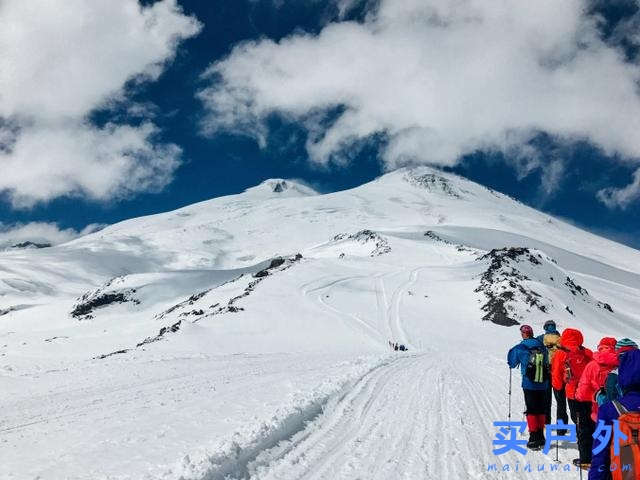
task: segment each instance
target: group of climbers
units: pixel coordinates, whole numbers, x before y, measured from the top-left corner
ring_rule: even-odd
[[[408,349],[404,344],[400,344],[397,342],[393,342],[389,340],[388,343],[392,351],[407,351]]]
[[[584,469],[589,469],[589,480],[603,480],[608,478],[612,456],[606,448],[592,458],[593,436],[599,419],[609,426],[622,415],[627,415],[631,422],[638,420],[640,426],[640,351],[637,344],[628,338],[617,340],[611,337],[601,338],[595,353],[585,347],[582,333],[578,329],[567,328],[560,335],[554,321],[544,323],[544,333],[536,338],[530,325],[520,326],[522,341],[509,350],[507,358],[510,369],[520,367],[526,408],[526,418],[530,436],[527,446],[533,450],[540,450],[545,444],[545,425],[550,424],[552,397],[556,399],[556,419],[567,424],[569,415],[576,427],[579,455],[572,463]],[[640,446],[637,429],[630,440],[629,454],[640,478]],[[558,430],[557,435],[566,435],[567,430]],[[570,412],[567,416],[567,403]]]

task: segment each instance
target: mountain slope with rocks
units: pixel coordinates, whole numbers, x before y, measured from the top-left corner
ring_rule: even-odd
[[[463,178],[426,167],[395,171],[354,189],[322,195],[292,180],[271,179],[242,193],[195,204],[170,212],[128,220],[65,244],[43,248],[18,248],[0,252],[0,376],[3,386],[0,446],[8,453],[0,466],[1,478],[287,479],[485,478],[488,463],[523,460],[515,454],[499,458],[492,455],[493,421],[506,420],[508,371],[504,360],[507,349],[519,339],[517,324],[530,323],[537,332],[546,320],[581,329],[591,347],[603,335],[635,337],[640,321],[640,252],[584,231]],[[389,352],[389,340],[407,345],[407,353]],[[563,461],[574,456],[571,445],[560,453]],[[538,452],[526,460],[549,462]],[[513,397],[515,412],[522,408],[522,399]]]

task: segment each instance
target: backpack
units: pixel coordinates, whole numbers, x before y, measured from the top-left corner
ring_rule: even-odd
[[[623,393],[618,383],[618,378],[617,369],[608,374],[605,381],[604,386],[599,389],[596,394],[595,398],[598,406],[602,406],[605,403],[616,400],[622,397]]]
[[[628,411],[618,400],[614,400],[613,403],[619,415],[618,419],[620,430],[627,436],[627,440],[619,442],[619,455],[615,455],[613,441],[610,448],[612,477],[613,480],[635,480],[640,478],[640,411]]]
[[[542,341],[547,348],[548,352],[549,363],[551,364],[553,357],[558,349],[560,337],[557,333],[545,333],[543,337]]]
[[[529,349],[529,359],[526,368],[526,376],[532,383],[544,383],[549,377],[549,366],[548,361],[545,361],[543,347],[533,347]]]
[[[566,385],[573,384],[577,385],[586,366],[590,360],[585,353],[583,346],[580,346],[578,350],[567,352],[564,368],[564,382]]]

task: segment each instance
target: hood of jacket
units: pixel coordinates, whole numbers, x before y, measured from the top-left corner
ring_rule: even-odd
[[[536,338],[528,338],[522,340],[521,344],[530,349],[531,348],[539,347],[544,347],[544,345]]]
[[[618,355],[614,352],[605,350],[594,353],[593,358],[600,366],[608,368],[615,368],[618,364]]]
[[[640,391],[640,350],[632,350],[625,353],[620,357],[619,374],[619,382],[620,386],[624,392],[632,390],[635,391]]]
[[[607,350],[611,351],[615,351],[616,342],[617,342],[615,338],[611,337],[605,337],[600,340],[600,341],[598,345],[598,351],[603,351]]]
[[[563,347],[570,350],[574,350],[583,344],[584,338],[581,332],[576,329],[568,328],[563,331],[561,337],[560,342]]]

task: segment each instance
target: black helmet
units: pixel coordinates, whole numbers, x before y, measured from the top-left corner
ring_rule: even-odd
[[[544,323],[543,328],[546,331],[553,330],[551,331],[556,330],[556,324],[554,320],[549,320]]]

